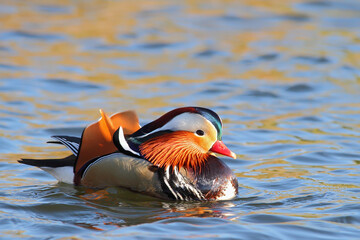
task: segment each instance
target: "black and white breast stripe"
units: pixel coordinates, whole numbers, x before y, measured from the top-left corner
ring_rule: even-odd
[[[185,177],[179,172],[177,167],[172,168],[168,167],[164,169],[159,169],[158,173],[160,182],[164,192],[167,194],[170,199],[179,200],[205,200],[203,193],[197,188]]]

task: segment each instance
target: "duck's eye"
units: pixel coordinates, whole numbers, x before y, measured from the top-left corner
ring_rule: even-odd
[[[203,136],[204,135],[204,131],[202,130],[197,130],[196,133],[196,135],[201,136]]]

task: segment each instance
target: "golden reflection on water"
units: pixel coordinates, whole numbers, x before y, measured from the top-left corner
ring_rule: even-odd
[[[174,22],[168,14],[155,16],[152,12],[161,9],[165,9],[171,5],[165,1],[142,1],[138,2],[106,1],[79,2],[75,4],[70,1],[59,1],[54,5],[69,9],[63,13],[50,14],[32,9],[38,4],[38,8],[44,5],[44,1],[32,1],[30,5],[26,2],[16,2],[8,3],[16,6],[17,12],[0,16],[0,20],[4,31],[23,31],[41,35],[43,34],[69,38],[64,40],[60,39],[45,45],[40,43],[37,49],[29,49],[17,43],[12,43],[12,48],[21,53],[15,55],[11,54],[0,61],[4,62],[11,62],[19,66],[23,66],[40,68],[42,59],[52,59],[48,64],[74,67],[84,70],[86,74],[72,73],[68,71],[60,72],[51,70],[44,73],[46,78],[61,78],[77,80],[100,82],[108,82],[112,87],[122,83],[115,74],[111,74],[98,69],[114,69],[121,70],[122,66],[111,64],[105,58],[124,59],[144,58],[145,62],[142,66],[142,70],[149,71],[160,68],[168,62],[179,58],[188,63],[183,66],[187,69],[204,69],[200,77],[190,80],[196,82],[217,79],[232,79],[236,78],[251,79],[259,79],[269,81],[292,81],[296,79],[277,69],[252,69],[239,71],[223,64],[206,63],[192,58],[193,52],[203,50],[198,46],[182,51],[173,51],[163,50],[161,57],[144,56],[143,52],[120,51],[92,52],[86,51],[72,40],[78,41],[82,39],[99,39],[103,45],[131,46],[137,44],[163,42],[168,43],[179,43],[187,41],[187,36],[193,35],[206,42],[207,33],[202,35],[197,32],[198,29],[185,28],[178,23]],[[240,33],[233,32],[213,35],[219,46],[232,54],[224,60],[230,62],[242,60],[250,52],[256,52],[256,48],[250,47],[259,40],[279,41],[287,37],[288,27],[280,24],[258,32],[244,31]],[[204,8],[201,1],[190,1],[188,7],[183,10],[189,18],[216,17],[228,14],[216,6],[217,2],[210,2],[208,8]],[[268,4],[263,1],[246,1],[242,4],[250,8],[254,7],[277,14],[291,14],[291,5],[300,1],[289,1],[276,4]],[[136,34],[143,29],[156,29],[167,33],[166,35],[150,34],[141,37],[141,42],[133,38],[128,39],[120,36]],[[140,79],[148,82],[169,81],[169,76],[162,79]],[[20,77],[19,73],[15,72],[4,76]],[[226,4],[232,4],[237,5],[237,1],[226,1]],[[151,14],[152,21],[147,21],[146,14]],[[189,80],[175,79],[183,84]],[[303,24],[298,28],[306,28],[307,24]],[[288,51],[293,49],[287,48],[279,52]],[[28,74],[37,76],[37,74],[30,71]],[[129,70],[128,66],[123,69]]]

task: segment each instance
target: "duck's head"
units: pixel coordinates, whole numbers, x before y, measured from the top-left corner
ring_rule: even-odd
[[[170,166],[179,168],[184,167],[191,168],[201,167],[212,152],[217,153],[234,158],[237,156],[228,149],[222,141],[222,122],[219,116],[211,110],[200,107],[184,107],[170,111],[156,120],[146,125],[130,136],[129,140],[137,145],[140,153],[147,160],[160,167],[166,167]]]

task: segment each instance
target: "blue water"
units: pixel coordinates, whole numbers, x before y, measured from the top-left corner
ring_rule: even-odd
[[[360,234],[360,28],[360,2],[355,0],[335,1],[191,1],[187,2],[169,1],[12,1],[0,1],[0,239],[61,239],[114,239],[118,238],[175,239],[358,239]],[[223,158],[237,176],[239,183],[239,195],[235,200],[218,202],[178,202],[164,201],[116,188],[95,190],[59,183],[51,176],[36,168],[18,164],[17,160],[22,157],[46,158],[67,156],[68,152],[61,147],[45,144],[51,135],[62,133],[79,134],[84,126],[99,118],[99,107],[110,113],[132,109],[139,113],[141,125],[151,121],[173,108],[189,105],[197,105],[211,108],[222,117],[224,124],[223,140],[239,158],[235,160]]]

